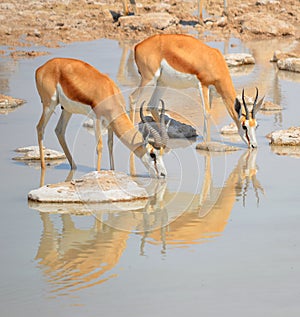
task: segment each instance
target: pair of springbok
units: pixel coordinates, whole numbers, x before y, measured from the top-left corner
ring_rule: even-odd
[[[164,105],[162,101],[162,110],[160,115],[157,107],[161,98],[162,87],[169,86],[177,88],[184,88],[188,86],[193,86],[199,89],[203,108],[206,114],[209,110],[209,86],[214,85],[217,91],[221,96],[230,115],[236,124],[242,140],[251,148],[257,147],[255,132],[257,125],[255,116],[264,99],[258,100],[258,89],[250,111],[245,101],[243,89],[241,102],[237,97],[227,65],[223,56],[219,50],[210,47],[191,36],[185,35],[171,35],[163,34],[150,37],[135,46],[135,59],[141,78],[140,86],[130,95],[130,103],[131,109],[135,109],[138,100],[145,86],[155,86],[154,92],[147,107],[158,124],[161,130],[158,132],[145,122],[143,114],[143,104],[140,111],[141,118],[149,132],[153,135],[154,141],[145,140],[143,136],[135,126],[126,113],[124,99],[120,90],[110,78],[83,61],[66,58],[55,58],[50,60],[36,70],[36,84],[43,106],[43,111],[37,127],[38,140],[41,159],[41,168],[45,170],[45,162],[43,150],[43,138],[45,128],[57,105],[61,105],[62,111],[55,132],[72,169],[77,168],[66,143],[65,136],[66,128],[72,113],[87,114],[92,110],[95,115],[95,132],[97,140],[97,171],[101,168],[102,142],[100,126],[100,119],[106,119],[108,128],[108,144],[111,169],[114,169],[113,152],[113,133],[142,161],[152,177],[164,178],[167,174],[162,157],[168,140],[164,117]]]

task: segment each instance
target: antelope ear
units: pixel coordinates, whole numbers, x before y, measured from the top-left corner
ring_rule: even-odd
[[[234,106],[235,110],[237,113],[240,118],[241,112],[241,104],[238,98],[236,98],[235,101]]]
[[[253,110],[254,118],[257,112],[258,112],[262,105],[265,97],[264,95],[257,103],[254,109]]]

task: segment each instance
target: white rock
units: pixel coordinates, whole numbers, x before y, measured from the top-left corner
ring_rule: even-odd
[[[21,147],[16,149],[15,152],[21,153],[24,155],[15,157],[14,156],[13,160],[24,161],[33,161],[40,160],[40,156],[39,147],[37,146],[29,146],[27,147]],[[66,159],[66,157],[64,153],[58,151],[45,148],[44,149],[45,160],[55,160]]]
[[[226,26],[228,22],[227,17],[222,17],[218,20],[217,20],[216,24],[218,24],[216,25],[220,27],[224,27]]]
[[[232,67],[244,65],[248,65],[255,64],[255,60],[253,56],[251,54],[241,53],[233,53],[231,54],[227,54],[224,56],[226,62],[229,67]]]
[[[25,101],[21,99],[10,97],[12,96],[8,96],[0,94],[0,109],[5,108],[3,109],[10,108],[14,108],[19,106],[25,103]]]
[[[283,70],[295,72],[300,72],[300,58],[287,58],[285,59],[281,59],[277,61],[277,65],[280,70]]]
[[[129,201],[139,199],[147,199],[149,196],[144,188],[141,187],[127,175],[123,173],[111,171],[101,171],[99,172],[92,172],[85,175],[80,179],[69,182],[65,182],[49,185],[30,191],[28,195],[28,199],[34,201],[52,203],[99,203],[108,202]]]
[[[274,145],[287,146],[300,146],[300,127],[290,127],[289,129],[285,130],[280,130],[272,132],[270,136],[271,139],[270,144]]]
[[[221,134],[227,135],[238,134],[238,129],[235,123],[230,123],[232,124],[226,125],[225,126],[221,128]]]
[[[94,129],[94,120],[90,118],[88,118],[85,122],[84,120],[83,127],[85,127],[90,129]]]
[[[217,142],[202,142],[196,145],[196,149],[205,151],[214,152],[226,152],[235,151],[239,150],[239,148],[221,143]]]

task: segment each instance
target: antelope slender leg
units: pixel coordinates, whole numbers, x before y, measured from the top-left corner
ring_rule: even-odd
[[[203,136],[203,137],[206,142],[210,141],[211,138],[210,133],[210,126],[209,115],[210,109],[209,94],[209,90],[207,86],[203,85],[199,82],[199,87],[198,85],[201,100],[203,112],[204,121]]]
[[[102,149],[103,147],[102,137],[100,125],[100,119],[96,119],[98,118],[94,119],[94,127],[96,139],[97,145],[97,171],[99,172],[101,168]]]
[[[133,9],[134,15],[137,15],[138,13],[137,9],[136,2],[135,0],[130,0],[130,4],[131,4]]]
[[[54,104],[49,106],[49,108],[43,107],[43,112],[39,121],[36,127],[37,131],[38,141],[39,149],[40,153],[41,167],[43,170],[45,167],[45,162],[43,146],[43,142],[44,132],[50,118],[54,111],[55,107],[58,104],[56,103]]]
[[[129,96],[130,112],[129,117],[133,124],[134,124],[135,120],[135,113],[136,105],[140,95],[141,87],[139,87]]]
[[[227,0],[225,0],[223,1],[224,5],[224,13],[226,16],[228,12],[227,9]]]
[[[201,25],[203,22],[203,0],[199,0],[197,1],[198,3],[198,7],[199,17],[199,21]]]
[[[211,166],[211,157],[209,152],[208,154],[204,156],[204,162],[205,166],[204,175],[201,192],[199,196],[199,206],[203,207],[206,201],[208,201],[210,197],[209,196],[212,190],[213,185],[212,181]],[[199,210],[199,217],[203,217],[207,214],[205,213],[204,215],[201,207]]]
[[[152,95],[150,100],[148,104],[148,109],[151,113],[155,121],[159,124],[160,122],[160,117],[159,113],[158,108],[160,101],[161,97],[162,98],[166,88],[158,85],[159,84],[157,84]]]
[[[59,142],[68,160],[71,167],[71,169],[76,169],[76,165],[73,159],[66,142],[65,137],[66,128],[70,119],[72,115],[72,113],[68,112],[63,109],[59,120],[55,129],[55,132],[57,136]]]
[[[136,175],[135,162],[135,157],[134,152],[131,151],[130,154],[129,162],[130,168],[130,175],[132,176]],[[133,105],[131,102],[132,100],[130,99],[130,119],[134,125],[135,117],[135,111],[136,103]],[[137,94],[139,93],[138,91]],[[130,97],[131,99],[131,96]]]
[[[130,163],[129,161],[130,167],[130,174],[131,176],[135,176],[136,175],[135,162],[135,157],[133,152],[130,152]]]
[[[130,116],[129,114],[130,119],[134,125],[135,121],[135,115],[137,102],[138,102],[142,94],[142,92],[145,86],[142,82],[139,87],[135,90],[134,91],[129,97],[130,111]]]
[[[46,169],[45,168],[41,168],[40,181],[40,187],[44,186],[45,182],[45,175]]]
[[[113,131],[111,127],[109,125],[108,128],[108,145],[109,153],[110,165],[110,169],[112,170],[116,169],[114,168],[114,164],[113,147]]]
[[[71,181],[74,175],[75,171],[74,169],[71,169],[68,174],[65,180],[65,182],[67,182]]]
[[[124,15],[128,15],[129,11],[128,12],[127,0],[122,0],[123,8]]]
[[[123,47],[122,53],[118,70],[117,77],[118,82],[121,83],[126,81],[125,69],[126,65],[127,59],[126,60],[128,54],[129,48],[130,47],[125,44]]]

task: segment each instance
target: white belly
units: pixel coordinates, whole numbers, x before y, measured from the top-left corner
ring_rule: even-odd
[[[183,89],[191,87],[195,87],[197,88],[199,84],[199,82],[198,78],[194,75],[186,73],[183,73],[176,70],[169,65],[166,60],[162,59],[161,66],[160,75],[158,79],[158,85],[162,86],[166,86],[179,89]]]
[[[75,114],[81,114],[85,115],[92,114],[93,112],[91,106],[69,99],[64,93],[62,88],[60,84],[57,85],[57,90],[59,101],[59,102],[64,109],[68,112]]]

